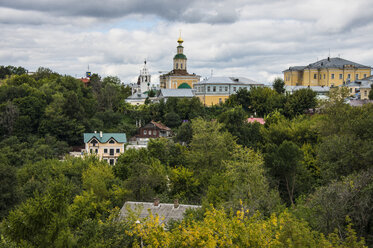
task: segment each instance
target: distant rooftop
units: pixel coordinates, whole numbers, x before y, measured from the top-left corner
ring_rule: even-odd
[[[145,202],[135,202],[127,201],[123,206],[120,212],[120,218],[124,218],[129,214],[128,209],[133,210],[131,211],[136,211],[136,209],[141,209],[139,218],[142,219],[149,216],[149,210],[153,216],[158,215],[160,218],[160,223],[167,223],[171,220],[179,220],[183,219],[183,216],[187,209],[197,209],[202,207],[197,205],[172,204],[164,203],[160,203],[156,207],[155,203]]]
[[[356,68],[363,69],[372,69],[370,68],[372,67],[363,65],[347,60],[340,58],[337,57],[333,58],[328,58],[320,60],[307,66],[294,66],[284,71],[295,70],[297,71],[307,69],[312,69],[331,68],[335,68],[342,69],[347,66],[352,66]]]
[[[119,143],[125,143],[127,142],[126,135],[125,133],[102,133],[102,137],[100,137],[100,133],[85,133],[83,134],[84,138],[84,143],[85,143],[89,142],[92,138],[96,138],[100,143],[105,143],[109,141],[112,138],[118,142]]]
[[[211,77],[209,78],[204,80],[197,83],[198,84],[239,84],[254,85],[258,84],[259,86],[259,83],[251,79],[250,79],[243,77]],[[261,83],[260,85],[262,85]]]
[[[159,97],[177,97],[181,98],[184,97],[194,97],[194,94],[192,89],[178,88],[180,89],[163,89],[163,88],[160,90]]]

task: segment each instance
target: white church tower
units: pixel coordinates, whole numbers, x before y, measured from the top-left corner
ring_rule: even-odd
[[[138,83],[137,81],[138,89],[139,87],[141,93],[144,93],[151,90],[151,75],[150,75],[147,67],[146,64],[147,63],[145,59],[144,63],[144,67],[140,70],[140,74],[138,78]]]

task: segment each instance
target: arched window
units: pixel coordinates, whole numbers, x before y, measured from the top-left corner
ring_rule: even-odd
[[[182,62],[180,67],[182,70],[183,66],[183,65]]]
[[[176,63],[176,69],[178,69],[178,63]]]

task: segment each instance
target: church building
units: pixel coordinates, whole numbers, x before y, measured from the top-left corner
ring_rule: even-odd
[[[177,89],[184,88],[193,89],[193,85],[200,81],[200,76],[195,74],[196,73],[190,74],[187,71],[187,58],[183,52],[184,47],[182,46],[183,40],[180,35],[178,40],[177,53],[173,59],[173,70],[168,73],[164,74],[160,76],[160,87],[168,89]]]

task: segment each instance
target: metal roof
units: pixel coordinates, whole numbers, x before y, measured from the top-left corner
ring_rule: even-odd
[[[333,58],[328,58],[320,60],[307,66],[298,66],[288,67],[290,68],[282,72],[285,72],[291,70],[295,70],[314,69],[331,68],[335,68],[342,69],[346,67],[344,66],[352,66],[356,68],[365,69],[372,69],[370,68],[372,67],[363,65],[347,60],[340,58],[337,57]]]
[[[133,95],[129,96],[126,100],[128,99],[129,100],[146,99],[148,96],[147,94],[139,93],[134,93]]]
[[[179,98],[188,97],[194,97],[194,93],[192,89],[161,89],[159,95],[159,97],[181,97]]]
[[[127,142],[126,135],[125,133],[102,133],[102,137],[100,137],[100,133],[85,133],[83,134],[84,138],[84,143],[85,143],[89,142],[92,138],[96,138],[100,143],[105,143],[109,141],[112,138],[118,142],[119,143],[125,143]]]
[[[160,218],[160,224],[169,222],[171,220],[179,220],[183,219],[183,215],[187,209],[194,209],[201,208],[201,206],[195,205],[188,205],[180,204],[176,209],[174,204],[169,204],[161,203],[160,202],[158,206],[154,206],[154,203],[144,202],[132,202],[128,201],[122,206],[120,213],[120,218],[125,218],[129,213],[128,209],[136,212],[138,208],[140,211],[140,218],[142,219],[149,216],[149,210],[153,216],[158,215]]]
[[[304,89],[308,88],[316,92],[328,92],[330,89],[330,87],[326,86],[293,86],[285,85],[284,87],[286,91],[295,91],[300,89]]]
[[[202,84],[237,84],[256,85],[263,85],[253,80],[243,77],[211,77],[207,79],[206,79],[195,84],[195,85]]]

